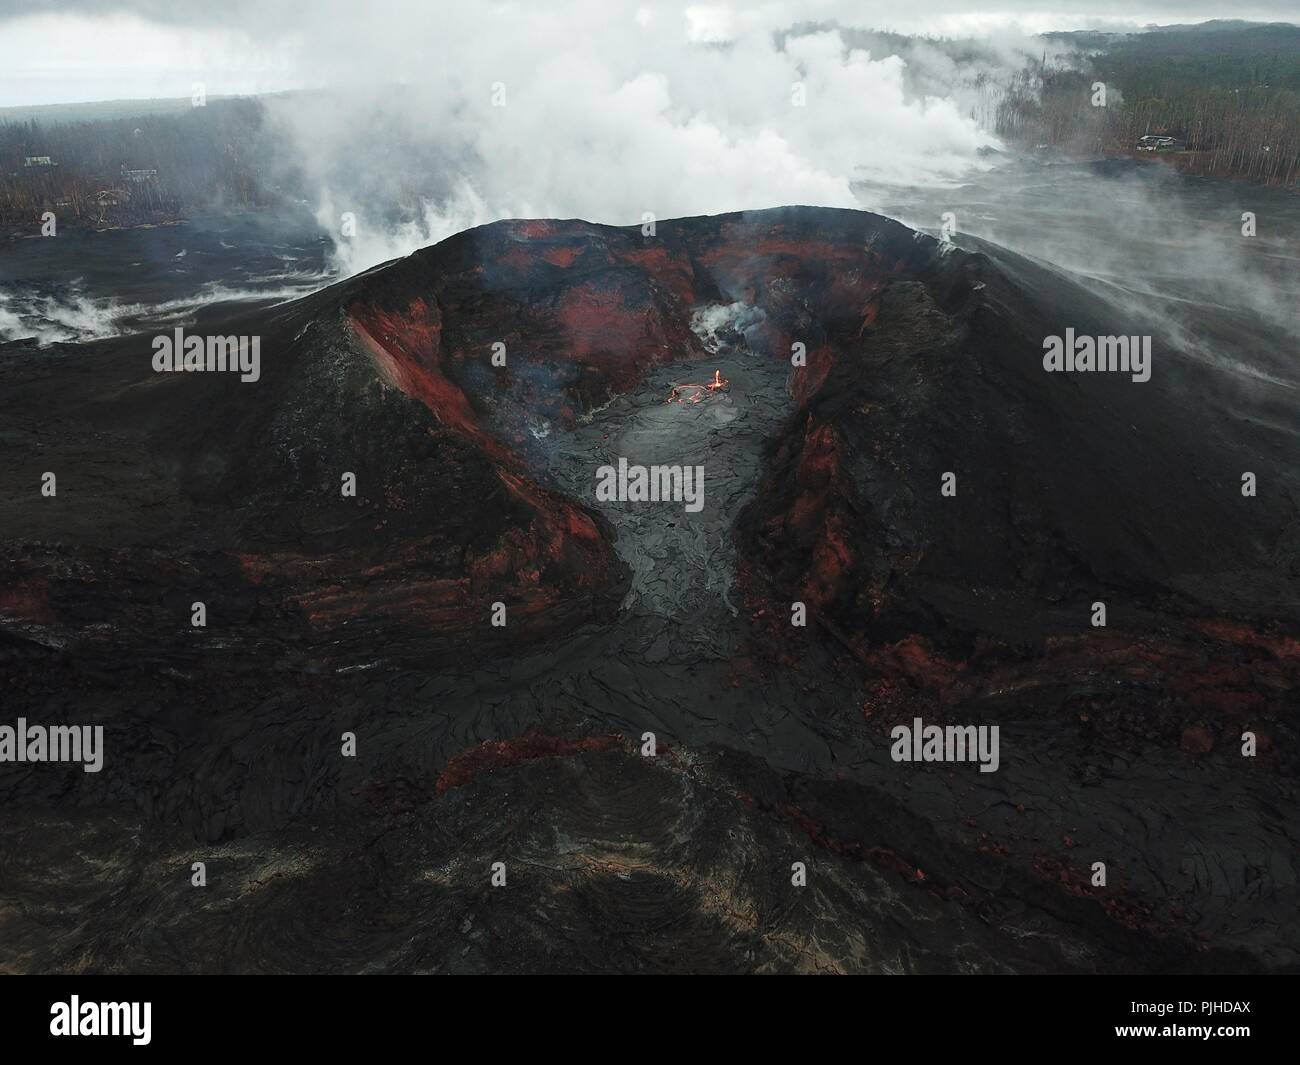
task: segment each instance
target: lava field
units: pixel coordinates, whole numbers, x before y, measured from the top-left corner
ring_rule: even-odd
[[[189,326],[189,332],[260,338],[260,374],[155,371],[149,334],[41,351],[20,342],[0,347],[0,678],[5,724],[102,726],[103,768],[20,761],[0,767],[0,969],[16,972],[1300,972],[1295,713],[1300,702],[1300,431],[1292,350],[1262,323],[1215,312],[1179,329],[1045,264],[987,244],[965,251],[868,212],[793,207],[617,228],[576,221],[504,221],[477,228],[289,304]],[[1044,337],[1151,336],[1151,375],[1045,371]],[[997,763],[933,758],[895,736],[922,727],[996,729]]]

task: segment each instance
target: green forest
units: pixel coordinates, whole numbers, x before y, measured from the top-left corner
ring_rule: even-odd
[[[1197,26],[1160,28],[1133,34],[1070,33],[1046,35],[1081,52],[1085,60],[1067,68],[1044,60],[1026,71],[998,108],[997,133],[1020,146],[1045,146],[1083,155],[1135,153],[1138,138],[1148,134],[1173,137],[1179,146],[1166,156],[1177,165],[1192,172],[1294,187],[1300,174],[1300,28],[1286,24],[1213,22]],[[1093,106],[1094,83],[1106,85],[1106,106]]]

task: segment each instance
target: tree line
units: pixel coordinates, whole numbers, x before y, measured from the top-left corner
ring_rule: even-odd
[[[49,123],[35,121],[0,122],[0,223],[9,227],[38,225],[43,212],[53,211],[61,224],[101,226],[137,224],[179,217],[186,206],[262,206],[280,196],[281,177],[261,105],[254,100],[219,100],[183,113],[142,115],[133,118]]]
[[[1139,138],[1148,134],[1173,137],[1180,144],[1173,159],[1193,172],[1294,187],[1300,177],[1300,29],[1271,25],[1237,33],[1227,30],[1176,35],[1162,30],[1121,38],[1067,69],[1042,60],[1022,72],[998,106],[997,132],[1007,140],[1030,147],[1044,145],[1085,154],[1117,154],[1133,152]],[[1096,84],[1105,85],[1105,105],[1097,106]]]

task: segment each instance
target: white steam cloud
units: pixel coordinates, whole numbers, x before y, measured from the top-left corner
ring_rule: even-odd
[[[313,25],[302,52],[325,91],[272,99],[270,106],[315,197],[319,220],[336,238],[336,267],[350,274],[443,238],[461,229],[504,217],[578,217],[613,224],[781,205],[861,206],[854,182],[941,186],[985,164],[978,151],[992,145],[990,93],[1026,59],[1010,45],[987,46],[978,65],[956,62],[934,43],[899,41],[833,25],[794,27],[782,6],[656,8],[615,3],[570,3],[557,12],[523,5],[475,6],[458,17],[379,2],[366,24]],[[341,237],[344,213],[356,219],[354,236]]]

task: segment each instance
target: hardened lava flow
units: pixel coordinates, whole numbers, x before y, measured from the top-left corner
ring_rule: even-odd
[[[1228,359],[1179,345],[1169,324],[1117,308],[1067,275],[987,244],[956,249],[870,213],[796,207],[658,223],[655,235],[575,221],[508,221],[477,228],[294,303],[203,327],[261,339],[261,376],[153,372],[148,335],[47,351],[10,343],[1,359],[0,678],[7,724],[102,726],[102,769],[35,761],[1,763],[0,965],[10,971],[774,971],[947,972],[1296,971],[1300,966],[1294,749],[1300,657],[1300,526],[1294,372],[1278,359],[1286,341],[1225,311],[1216,328],[1240,341]],[[1151,376],[1045,371],[1044,338],[1076,335],[1152,337]],[[997,764],[896,759],[894,729],[999,729]],[[598,496],[602,469],[654,479],[655,495]]]

